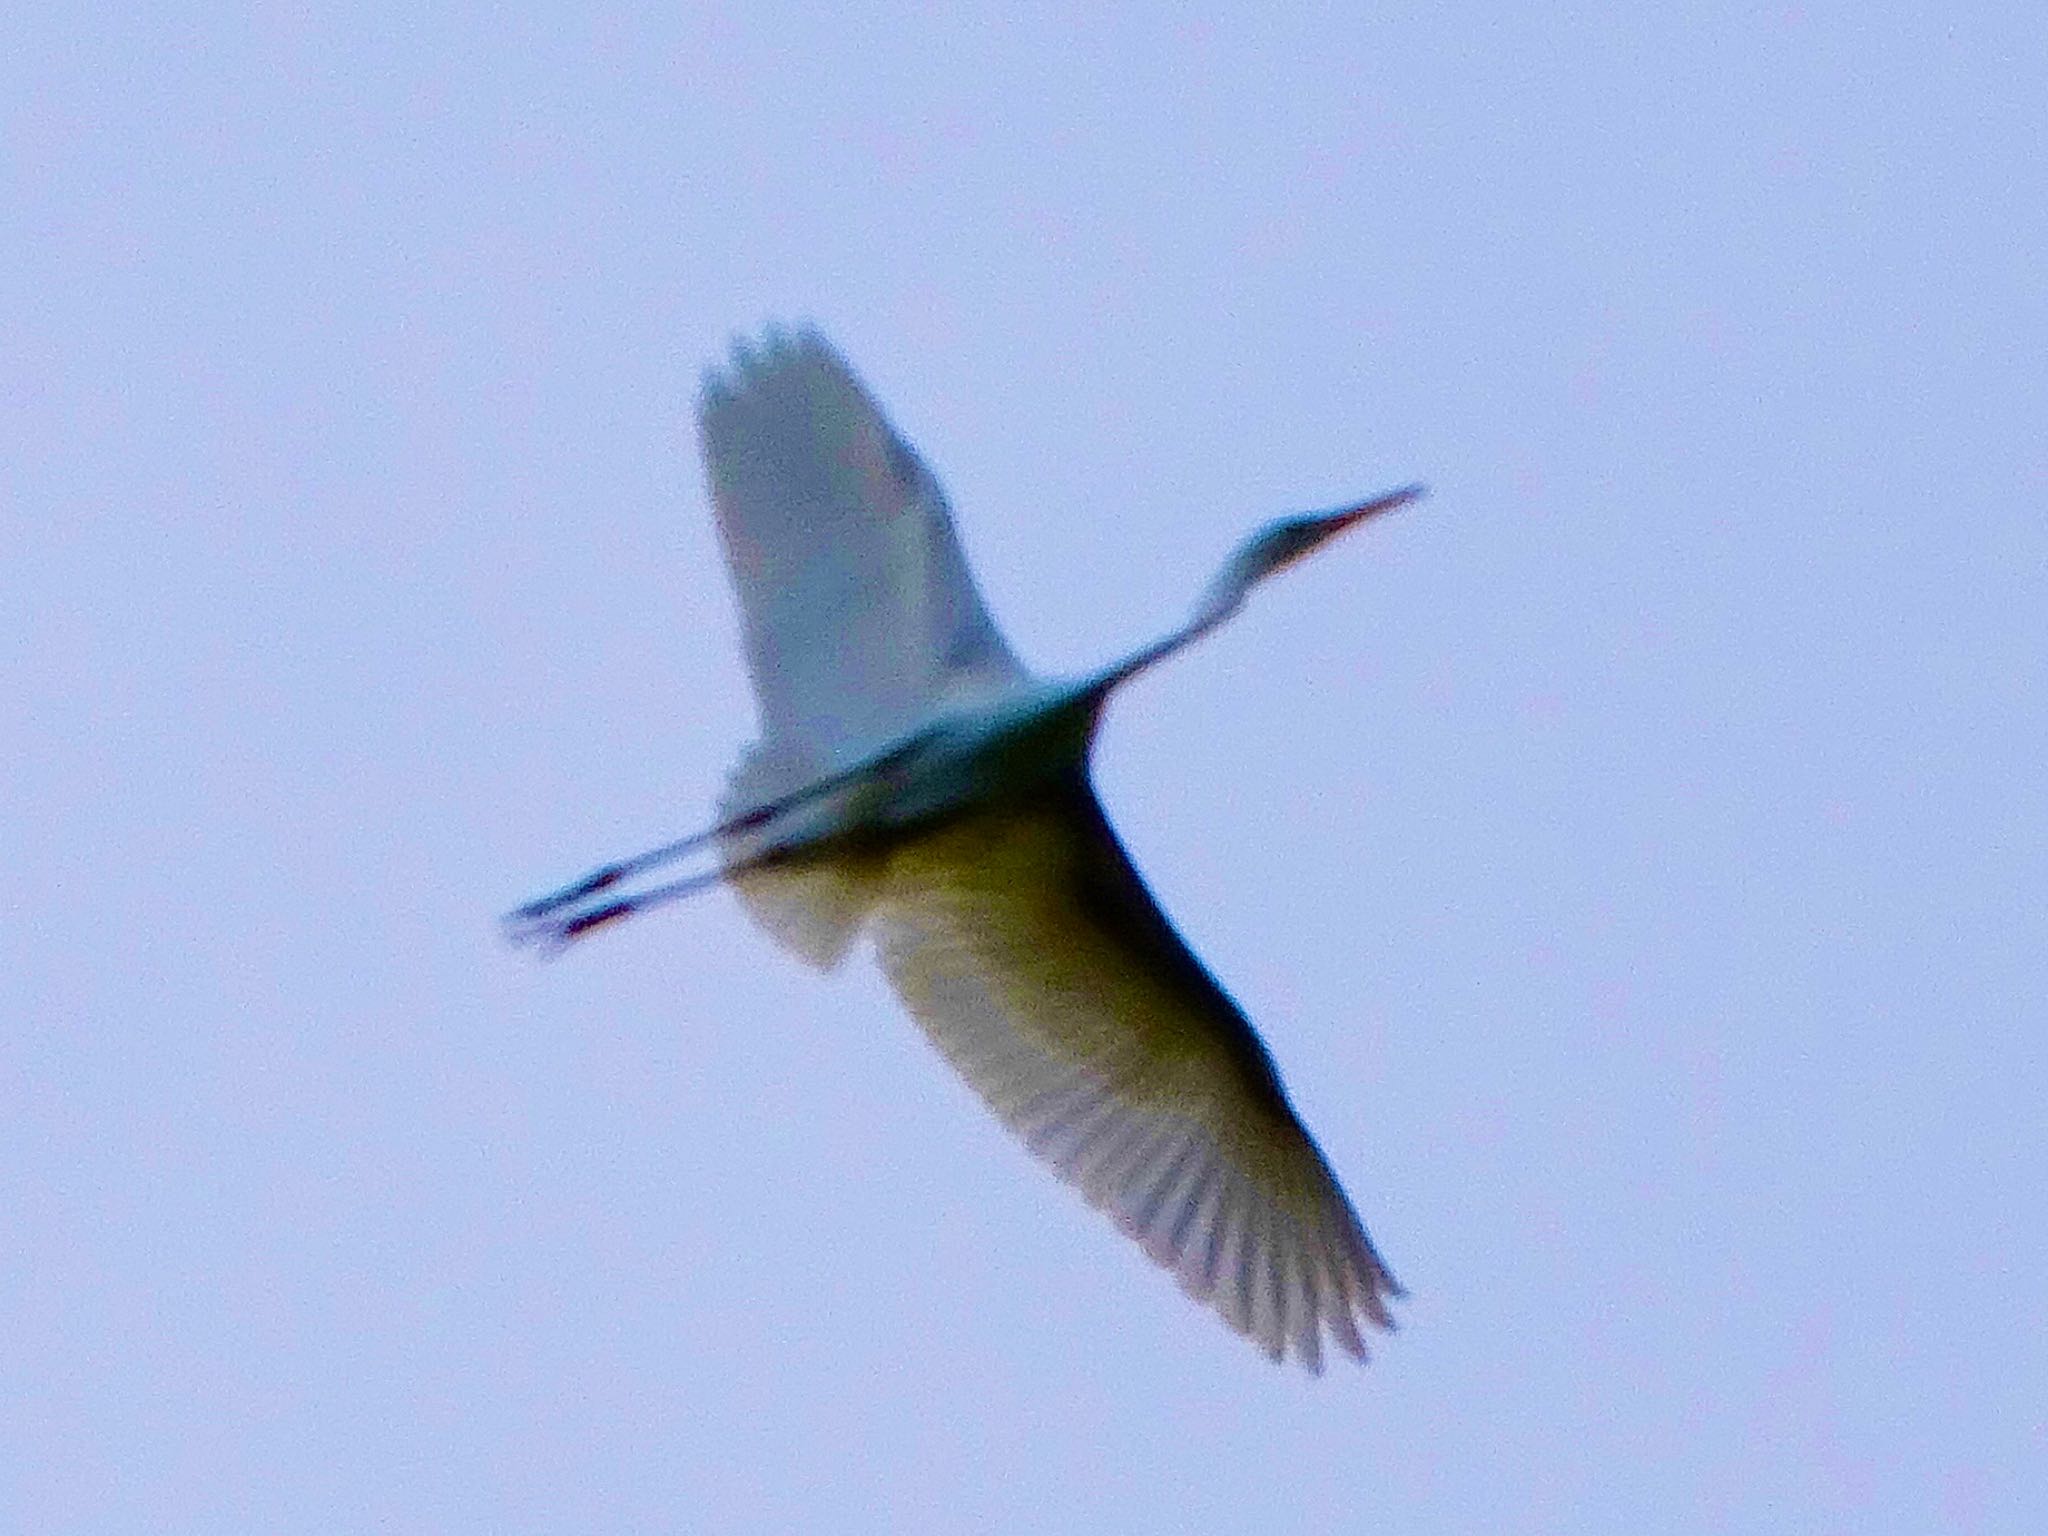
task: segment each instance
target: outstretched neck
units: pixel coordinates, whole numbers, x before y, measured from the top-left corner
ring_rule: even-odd
[[[1246,583],[1226,581],[1232,573],[1226,569],[1205,591],[1191,619],[1179,628],[1148,644],[1098,674],[1094,681],[1097,714],[1108,692],[1201,638],[1230,619],[1243,605]]]

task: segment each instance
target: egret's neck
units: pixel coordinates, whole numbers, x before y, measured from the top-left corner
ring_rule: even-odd
[[[1096,693],[1095,707],[1098,715],[1103,701],[1109,692],[1138,674],[1181,650],[1220,625],[1242,607],[1242,591],[1217,591],[1212,589],[1189,622],[1180,628],[1138,650],[1089,680]]]

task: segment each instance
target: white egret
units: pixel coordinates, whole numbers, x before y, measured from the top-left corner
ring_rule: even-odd
[[[814,332],[774,332],[705,378],[698,419],[712,502],[742,620],[746,659],[759,706],[760,738],[737,768],[717,827],[609,866],[512,914],[515,938],[555,945],[721,880],[731,880],[750,914],[782,945],[821,970],[835,965],[860,931],[872,933],[886,978],[935,1045],[1004,1122],[1202,1301],[1268,1353],[1320,1371],[1325,1339],[1363,1361],[1362,1325],[1392,1328],[1387,1301],[1402,1295],[1313,1139],[1294,1114],[1270,1056],[1244,1015],[1177,935],[1128,859],[1089,784],[1088,751],[1109,692],[1225,621],[1255,584],[1343,531],[1419,496],[1412,486],[1339,511],[1279,519],[1243,541],[1177,631],[1102,670],[1075,680],[1042,681],[1020,665],[984,610],[938,484],[831,346]],[[651,884],[647,878],[695,854],[713,867]]]

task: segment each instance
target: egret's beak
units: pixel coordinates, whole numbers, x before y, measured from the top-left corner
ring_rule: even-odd
[[[1416,500],[1424,493],[1421,485],[1409,485],[1356,506],[1321,514],[1312,514],[1278,526],[1282,536],[1277,547],[1268,546],[1257,559],[1253,580],[1293,567],[1337,536],[1357,525]]]
[[[1354,507],[1324,514],[1324,527],[1316,543],[1339,534],[1360,523],[1418,500],[1426,491],[1421,484],[1410,484]]]

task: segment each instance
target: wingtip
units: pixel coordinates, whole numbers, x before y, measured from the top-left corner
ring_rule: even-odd
[[[697,404],[700,414],[720,411],[734,404],[775,376],[809,364],[819,364],[848,375],[851,371],[841,354],[815,322],[806,318],[791,322],[770,320],[753,333],[736,333],[729,342],[725,358],[706,367],[700,376]]]

